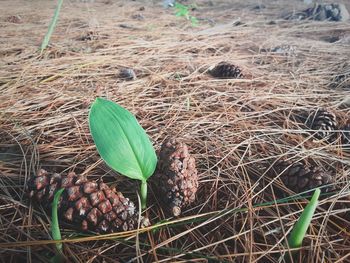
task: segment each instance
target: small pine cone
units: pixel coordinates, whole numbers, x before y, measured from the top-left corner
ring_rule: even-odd
[[[136,75],[133,69],[129,68],[124,68],[119,71],[119,77],[126,80],[134,80],[136,79]]]
[[[334,178],[328,172],[324,171],[319,167],[308,165],[303,161],[295,162],[283,160],[278,160],[272,168],[272,176],[279,176],[285,185],[291,190],[297,193],[303,192],[309,190],[326,185],[334,183]],[[330,185],[322,189],[322,192],[327,192],[334,191],[335,189],[334,185]]]
[[[195,160],[189,153],[187,145],[177,140],[173,139],[165,142],[162,146],[159,156],[159,160],[157,172],[155,178],[158,179],[157,183],[159,186],[159,190],[161,195],[166,197],[164,201],[167,207],[175,217],[181,215],[181,209],[195,200],[196,193],[198,189],[198,176],[195,164]]]
[[[101,181],[98,182],[89,180],[85,177],[71,172],[66,175],[61,175],[57,173],[51,174],[41,168],[37,174],[29,179],[27,183],[27,189],[29,196],[46,209],[50,209],[55,194],[60,188],[65,188],[59,203],[59,213],[64,220],[75,225],[82,230],[89,230],[101,233],[107,233],[137,229],[138,219],[138,214],[134,204],[129,199],[124,197],[122,193],[116,191]],[[141,226],[149,226],[149,221],[145,218],[141,218]]]
[[[319,109],[317,110],[312,112],[307,119],[306,124],[311,130],[314,130],[318,131],[313,133],[315,139],[318,140],[324,140],[333,141],[335,138],[335,134],[334,130],[338,129],[337,128],[337,123],[336,116],[332,113],[323,109]]]
[[[220,62],[220,63],[213,67],[214,68],[209,69],[209,73],[214,77],[219,78],[232,78],[234,79],[241,78],[243,77],[242,70],[238,67],[234,65],[227,62]]]

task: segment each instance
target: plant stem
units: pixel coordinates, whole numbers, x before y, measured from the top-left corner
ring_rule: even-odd
[[[51,228],[52,236],[54,240],[61,240],[61,234],[59,226],[58,217],[58,211],[57,213],[58,207],[58,203],[62,192],[66,189],[62,188],[55,193],[54,199],[52,205],[52,219]],[[62,243],[56,243],[56,247],[57,249],[55,257],[51,260],[54,262],[63,262],[63,256]]]
[[[140,193],[141,197],[141,208],[144,209],[146,208],[147,196],[147,181],[145,180],[141,182],[141,189]]]

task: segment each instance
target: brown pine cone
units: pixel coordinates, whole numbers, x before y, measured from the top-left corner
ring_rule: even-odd
[[[316,140],[324,140],[333,141],[335,138],[335,134],[334,130],[338,129],[337,128],[337,123],[336,116],[332,113],[326,110],[322,109],[317,109],[311,113],[307,119],[306,124],[311,130],[315,130],[315,132],[311,132]]]
[[[198,189],[198,176],[195,164],[195,159],[191,156],[185,143],[173,139],[165,142],[161,148],[157,170],[155,177],[159,186],[160,195],[165,196],[165,200],[164,200],[168,210],[175,216],[179,216],[183,207],[187,206],[195,200],[196,193]]]
[[[243,77],[242,70],[238,67],[234,65],[227,62],[221,62],[211,69],[209,69],[209,73],[214,77],[219,78],[232,78],[234,79]]]
[[[27,189],[29,196],[35,200],[38,204],[42,204],[44,208],[49,209],[53,200],[55,193],[62,188],[66,190],[62,193],[59,205],[59,213],[65,221],[73,224],[82,230],[89,230],[97,232],[106,233],[131,230],[137,228],[138,222],[138,214],[134,204],[129,199],[124,197],[122,193],[116,191],[101,181],[98,182],[89,180],[85,177],[71,172],[66,175],[61,175],[57,173],[50,174],[45,170],[41,169],[37,174],[29,179],[27,183]],[[141,226],[148,226],[149,222],[147,218],[141,218]]]
[[[133,69],[129,68],[124,68],[119,71],[119,77],[126,80],[135,80],[137,78],[135,73]]]
[[[271,176],[279,176],[285,185],[291,190],[297,193],[303,192],[309,190],[326,185],[334,183],[334,179],[329,172],[324,171],[319,167],[314,166],[306,164],[304,161],[295,162],[283,160],[278,160],[273,166],[270,171]],[[335,190],[335,186],[331,185],[321,189],[322,192],[330,192]]]

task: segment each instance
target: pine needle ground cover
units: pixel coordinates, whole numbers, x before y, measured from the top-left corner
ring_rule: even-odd
[[[60,225],[64,255],[69,262],[278,262],[287,250],[286,240],[312,193],[308,192],[302,197],[294,198],[298,192],[320,187],[322,194],[298,257],[304,262],[349,262],[349,213],[350,139],[349,124],[350,102],[349,87],[350,35],[349,22],[336,22],[282,19],[285,12],[306,9],[301,1],[290,1],[243,1],[196,1],[197,6],[190,14],[198,20],[196,27],[182,17],[175,17],[173,9],[164,9],[159,1],[101,1],[89,2],[67,1],[63,4],[58,22],[47,49],[42,54],[38,51],[56,5],[51,1],[2,1],[0,8],[0,99],[0,261],[5,262],[47,262],[55,253],[55,242],[50,235],[51,215],[45,207],[30,200],[25,190],[27,180],[42,168],[50,174],[76,174],[91,182],[102,180],[111,189],[115,187],[139,209],[138,183],[115,173],[103,162],[97,152],[89,130],[88,117],[89,108],[97,96],[113,101],[132,112],[150,137],[155,149],[159,152],[163,143],[170,139],[181,138],[196,161],[196,197],[190,205],[183,208],[180,216],[174,217],[164,208],[165,194],[159,194],[159,177],[150,178],[146,215],[151,224],[148,228],[99,235],[94,231],[84,232],[65,222]],[[209,70],[222,62],[235,66],[224,72],[239,72],[239,78],[214,77]],[[130,78],[120,77],[126,69],[134,74]]]

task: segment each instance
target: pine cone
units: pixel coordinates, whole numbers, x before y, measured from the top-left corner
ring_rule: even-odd
[[[209,73],[214,77],[219,78],[242,78],[243,76],[242,72],[240,68],[234,65],[227,62],[221,62],[211,69],[209,69]]]
[[[129,68],[124,68],[119,71],[119,77],[126,80],[134,80],[136,79],[136,75],[133,69]]]
[[[89,180],[85,177],[71,172],[66,175],[61,175],[57,173],[51,174],[41,168],[37,174],[29,179],[27,183],[27,190],[30,196],[46,209],[50,209],[55,194],[60,188],[65,188],[59,203],[59,213],[65,221],[72,223],[82,230],[89,230],[102,233],[107,233],[137,229],[138,219],[138,214],[134,204],[129,199],[124,197],[122,193],[118,192],[111,188],[101,181],[97,182]],[[141,226],[148,226],[149,222],[147,218],[142,218]]]
[[[311,130],[316,130],[317,132],[312,133],[317,140],[324,140],[333,141],[335,138],[335,134],[334,130],[336,130],[337,125],[336,116],[332,113],[323,109],[319,109],[317,110],[312,112],[307,119],[306,124]]]
[[[188,151],[187,145],[182,142],[173,139],[165,142],[162,146],[159,156],[159,160],[157,172],[154,178],[158,179],[157,184],[160,186],[159,189],[161,195],[166,197],[165,204],[174,216],[179,216],[181,213],[181,209],[195,200],[195,196],[198,189],[198,176],[195,164],[195,160]]]
[[[291,190],[298,193],[313,189],[321,186],[330,184],[334,183],[334,178],[328,172],[324,171],[319,167],[314,166],[306,164],[304,161],[295,162],[283,160],[278,160],[274,165],[271,170],[272,176],[279,176],[285,185]],[[334,186],[331,185],[321,189],[323,193],[324,192],[330,192],[335,190]]]

